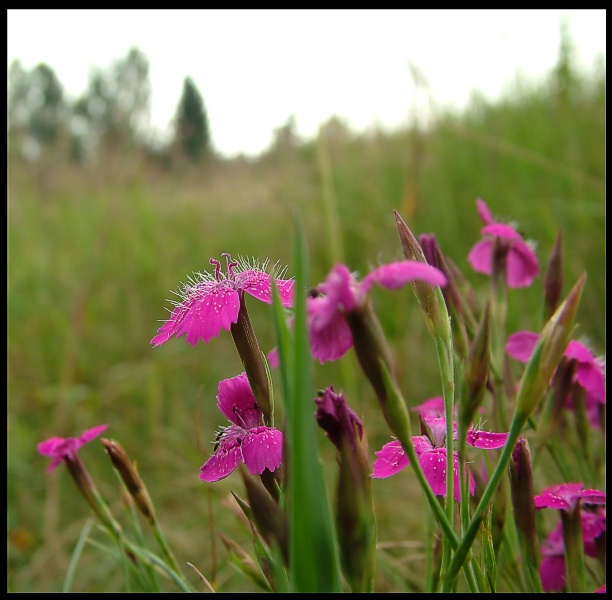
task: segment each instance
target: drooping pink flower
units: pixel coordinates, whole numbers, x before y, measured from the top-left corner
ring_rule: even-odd
[[[544,592],[559,591],[565,587],[566,577],[565,548],[561,520],[556,527],[546,539],[541,548],[541,554],[540,575]],[[596,511],[581,511],[582,534],[585,554],[591,557],[597,557],[597,549],[595,541],[606,529],[605,507]]]
[[[604,360],[594,355],[586,345],[571,339],[564,352],[565,357],[576,362],[576,366],[573,377],[573,381],[579,384],[585,391],[585,407],[587,415],[592,426],[599,427],[599,404],[606,404],[605,373],[605,364]],[[538,340],[538,333],[523,330],[510,335],[506,344],[506,352],[514,359],[524,363],[529,360]]]
[[[232,378],[220,381],[218,388],[217,406],[232,424],[224,428],[217,437],[214,453],[200,469],[200,479],[211,483],[223,479],[233,472],[240,463],[244,463],[252,474],[261,474],[266,468],[273,472],[280,465],[282,457],[282,431],[264,425],[263,415],[249,384],[246,372]]]
[[[186,341],[193,346],[201,339],[206,343],[219,334],[222,329],[229,330],[232,324],[238,321],[241,294],[245,292],[265,303],[271,303],[273,274],[266,272],[267,261],[262,266],[249,264],[246,259],[233,260],[230,254],[224,253],[226,261],[226,273],[222,272],[221,262],[211,258],[209,263],[215,266],[214,274],[198,273],[177,294],[180,298],[180,302],[173,302],[175,306],[168,320],[158,329],[158,333],[150,342],[155,346],[159,346],[173,336],[180,337],[186,333]],[[283,305],[287,307],[292,305],[294,280],[275,279]]]
[[[596,489],[583,489],[582,483],[563,483],[548,487],[540,494],[535,496],[534,499],[536,509],[545,508],[549,508],[568,511],[574,508],[578,501],[588,504],[606,504],[606,494]]]
[[[413,436],[414,449],[423,472],[435,495],[446,495],[446,469],[447,453],[445,444],[446,440],[446,420],[441,417],[423,417],[431,432],[431,438],[426,435]],[[377,478],[384,478],[394,475],[410,464],[399,441],[395,440],[384,445],[382,449],[374,454],[378,457],[374,460],[372,477]],[[503,447],[508,437],[508,433],[494,433],[473,429],[469,429],[467,433],[467,444],[477,448],[486,449],[495,449]],[[460,502],[459,473],[459,467],[458,454],[454,451],[454,498]],[[469,494],[474,494],[475,488],[475,480],[470,472]],[[457,434],[454,426],[454,440]]]
[[[447,280],[443,273],[435,267],[416,261],[406,260],[392,263],[375,268],[361,282],[342,264],[338,264],[333,267],[326,279],[307,300],[308,313],[307,322],[312,355],[322,363],[339,359],[353,346],[352,333],[345,319],[345,315],[363,306],[374,283],[390,290],[398,289],[411,282],[422,281],[437,286],[444,286]]]
[[[37,449],[40,454],[49,457],[53,459],[46,472],[51,472],[66,458],[70,458],[74,457],[80,448],[97,437],[109,427],[105,423],[86,430],[78,437],[70,437],[66,438],[58,437],[52,437],[38,444]]]
[[[484,201],[479,198],[476,202],[478,212],[485,225],[481,230],[482,239],[475,244],[468,255],[468,260],[475,271],[491,276],[493,272],[493,257],[496,239],[507,245],[506,282],[508,287],[515,288],[529,287],[539,272],[539,265],[538,260],[533,249],[514,228],[509,225],[495,222],[488,207]]]

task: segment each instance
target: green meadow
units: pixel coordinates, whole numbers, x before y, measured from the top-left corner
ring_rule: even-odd
[[[193,348],[181,337],[154,349],[149,343],[171,306],[172,292],[194,272],[210,270],[209,260],[226,252],[286,266],[292,276],[293,218],[297,214],[306,236],[311,286],[320,283],[336,261],[363,275],[372,267],[402,257],[393,214],[396,208],[415,234],[435,233],[443,252],[451,257],[479,295],[488,293],[489,279],[472,271],[466,258],[482,227],[474,200],[485,199],[497,220],[516,223],[523,237],[534,241],[542,272],[530,289],[508,291],[508,334],[521,329],[539,330],[543,322],[543,273],[558,232],[562,231],[564,296],[584,271],[587,281],[577,319],[576,338],[586,337],[595,353],[605,355],[605,73],[596,73],[561,88],[555,77],[532,87],[518,82],[499,103],[475,99],[464,113],[439,110],[431,127],[413,125],[397,132],[352,133],[338,118],[323,126],[317,139],[297,144],[280,140],[259,158],[211,159],[204,165],[166,169],[136,153],[101,156],[95,167],[79,168],[63,162],[31,164],[8,152],[8,402],[7,406],[8,454],[8,592],[61,592],[77,542],[91,514],[63,466],[47,475],[48,459],[37,454],[36,444],[51,436],[75,436],[101,422],[110,424],[105,436],[121,442],[149,488],[162,528],[181,565],[190,562],[223,592],[258,591],[229,561],[220,533],[252,553],[251,533],[230,492],[245,495],[237,473],[213,485],[198,480],[199,468],[210,455],[216,430],[227,423],[216,407],[217,382],[243,371],[229,332]],[[383,592],[417,591],[423,573],[424,498],[412,474],[407,471],[390,481],[374,480],[379,546],[376,589]],[[436,352],[411,288],[391,292],[375,289],[373,301],[396,358],[405,397],[413,406],[441,393]],[[372,391],[352,351],[339,363],[313,364],[314,390],[333,384],[363,416],[372,454],[391,438]],[[85,546],[76,566],[71,592],[119,592],[127,589],[118,560],[92,543]],[[81,456],[117,517],[128,527],[130,520],[121,486],[98,440],[82,449]],[[272,307],[250,301],[249,312],[262,350],[273,349]],[[336,454],[322,431],[319,445],[332,481]],[[278,373],[271,374],[279,395]],[[103,538],[93,527],[91,539]],[[187,575],[197,585],[196,573]]]

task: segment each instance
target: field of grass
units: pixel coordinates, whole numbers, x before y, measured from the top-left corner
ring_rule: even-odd
[[[564,295],[584,270],[589,274],[578,317],[578,336],[587,336],[597,354],[605,354],[605,77],[574,86],[572,94],[561,96],[547,87],[517,91],[495,106],[478,101],[463,115],[440,114],[433,130],[356,136],[339,126],[327,128],[317,140],[298,147],[280,148],[256,160],[219,161],[200,171],[164,172],[135,157],[103,162],[94,170],[84,171],[65,165],[42,169],[10,158],[8,171],[8,592],[61,592],[72,551],[90,513],[64,468],[45,475],[48,460],[36,453],[37,443],[50,436],[74,436],[96,424],[109,423],[107,435],[123,445],[147,484],[163,528],[180,563],[191,562],[223,591],[252,591],[257,589],[231,566],[217,533],[223,532],[251,551],[250,534],[231,501],[231,490],[243,494],[237,475],[211,485],[198,480],[198,469],[211,452],[214,434],[223,421],[215,406],[218,381],[243,370],[229,334],[192,348],[183,340],[173,340],[154,350],[149,343],[165,314],[172,291],[194,271],[209,270],[209,258],[225,252],[285,264],[291,276],[292,216],[297,211],[303,224],[309,251],[311,285],[321,282],[336,259],[364,275],[371,266],[401,257],[393,213],[396,208],[416,234],[435,232],[441,247],[470,279],[477,292],[487,290],[488,278],[472,272],[466,257],[481,229],[474,202],[482,197],[501,220],[516,221],[523,236],[538,242],[537,253],[543,271],[559,229],[564,237]],[[408,473],[390,486],[374,482],[380,540],[390,546],[379,554],[378,591],[404,591],[421,578],[423,563],[418,541],[423,538],[422,494]],[[413,405],[441,393],[435,350],[411,289],[393,293],[374,291],[374,302],[395,353],[405,396]],[[372,456],[390,437],[372,393],[351,352],[342,363],[314,367],[315,386],[344,389],[350,404],[364,413]],[[82,592],[123,591],[124,577],[114,558],[89,545],[81,558],[72,590]],[[542,321],[542,276],[527,290],[509,291],[509,331],[540,328]],[[99,443],[86,446],[81,454],[102,492],[120,515],[123,499],[109,462]],[[251,302],[250,314],[262,349],[274,346],[270,308]],[[331,472],[335,454],[321,431],[321,448]]]

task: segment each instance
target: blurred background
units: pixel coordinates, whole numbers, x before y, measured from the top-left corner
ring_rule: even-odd
[[[320,282],[337,260],[364,275],[370,267],[401,257],[392,211],[397,209],[415,234],[432,233],[483,298],[490,282],[470,269],[466,256],[480,236],[475,198],[483,198],[499,220],[514,222],[525,237],[535,241],[543,272],[558,231],[564,236],[564,295],[584,270],[589,274],[579,314],[577,335],[586,337],[595,353],[605,355],[605,11],[355,11],[51,11],[10,9],[7,14],[8,154],[8,406],[8,592],[60,592],[75,545],[90,513],[64,469],[45,475],[48,460],[35,452],[37,443],[51,436],[74,436],[99,423],[109,423],[108,435],[121,443],[148,485],[162,525],[181,563],[192,562],[224,592],[256,589],[229,565],[219,531],[251,551],[250,532],[232,506],[230,491],[243,495],[237,475],[210,486],[198,480],[198,470],[210,453],[216,429],[226,423],[216,408],[217,382],[242,370],[229,333],[192,349],[182,338],[154,349],[149,345],[180,282],[225,252],[283,264],[292,273],[293,214],[299,213],[308,245],[311,285]],[[416,590],[423,569],[421,495],[409,474],[373,485],[379,512],[379,591]],[[397,359],[405,395],[413,405],[440,393],[436,354],[411,289],[394,293],[374,292],[374,302]],[[365,417],[372,456],[390,437],[352,353],[340,363],[314,366],[315,386],[345,390],[349,403]],[[72,591],[123,591],[123,575],[115,559],[88,545],[80,559]],[[543,316],[541,276],[530,289],[509,291],[508,332],[541,328]],[[98,441],[84,447],[81,455],[117,515],[124,514],[120,486]],[[269,306],[251,302],[249,311],[262,349],[274,346]],[[323,434],[320,445],[333,483],[334,454]],[[408,499],[418,507],[405,514]]]

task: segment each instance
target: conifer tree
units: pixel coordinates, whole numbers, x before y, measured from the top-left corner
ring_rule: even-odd
[[[181,152],[194,162],[198,161],[203,155],[209,151],[210,139],[207,114],[201,94],[190,77],[186,77],[184,81],[182,95],[179,102],[175,118],[176,126],[176,140]]]

